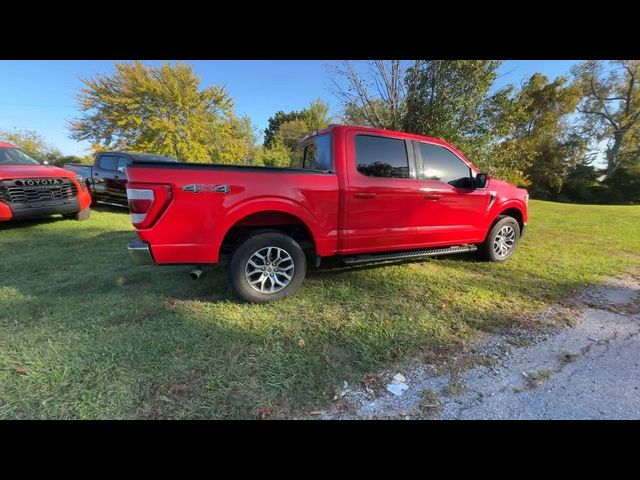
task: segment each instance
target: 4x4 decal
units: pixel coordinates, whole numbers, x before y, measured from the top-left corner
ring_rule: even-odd
[[[192,184],[182,187],[183,191],[195,193],[208,192],[218,192],[226,194],[230,193],[230,187],[228,184],[222,185],[193,184]]]

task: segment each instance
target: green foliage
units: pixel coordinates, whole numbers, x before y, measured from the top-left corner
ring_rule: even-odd
[[[225,121],[221,122],[218,128],[213,128],[210,132],[208,143],[208,153],[210,158],[210,162],[222,164],[232,164],[245,163],[251,156],[255,147],[255,135],[249,118],[245,116],[241,117],[229,116]]]
[[[272,143],[272,146],[268,148],[264,147],[257,148],[253,160],[253,164],[260,166],[283,167],[288,167],[291,165],[292,161],[291,151],[284,145],[277,140]]]
[[[494,173],[519,185],[528,186],[534,198],[556,198],[562,187],[562,183],[570,168],[580,160],[584,154],[586,143],[579,137],[569,132],[567,120],[567,116],[574,111],[580,98],[580,90],[576,84],[567,85],[568,78],[562,76],[551,82],[542,74],[536,73],[529,78],[518,91],[509,96],[500,98],[498,107],[492,106],[494,124],[500,135],[499,139],[493,142],[490,152],[490,168]]]
[[[298,113],[294,111],[287,113],[279,111],[269,118],[269,125],[265,132],[263,147],[255,152],[253,160],[255,165],[278,166],[289,166],[301,158],[298,149],[298,144],[303,137],[313,131],[320,130],[328,126],[330,122],[329,111],[329,104],[317,98],[307,107]]]
[[[464,146],[474,144],[473,140],[487,135],[484,118],[489,98],[489,91],[497,75],[497,69],[501,62],[488,60],[423,60],[408,69],[405,81],[407,86],[406,109],[403,125],[404,130],[434,137],[444,138],[457,145],[464,151]]]
[[[291,151],[295,150],[300,140],[311,131],[310,130],[304,120],[300,119],[286,122],[281,124],[276,134],[275,143],[280,143]]]
[[[640,60],[603,61],[591,60],[575,66],[572,71],[583,95],[578,110],[582,115],[584,132],[598,142],[605,140],[608,142],[606,153],[607,168],[605,180],[611,180],[617,168],[623,164],[625,150],[633,150],[638,148],[640,135]]]
[[[268,121],[268,127],[264,131],[263,147],[270,148],[275,140],[275,137],[280,127],[284,123],[302,119],[302,112],[293,111],[286,113],[282,111],[277,111]]]
[[[213,85],[200,90],[200,79],[189,65],[163,63],[161,67],[145,66],[141,61],[131,63],[116,64],[113,76],[98,75],[91,79],[82,79],[84,86],[77,98],[82,116],[71,123],[71,137],[77,140],[87,140],[108,148],[127,149],[171,156],[183,161],[206,162],[242,163],[252,146],[253,136],[247,135],[247,119],[237,119],[233,113],[233,101],[222,87]]]
[[[26,153],[35,159],[41,161],[47,161],[54,164],[58,158],[62,156],[62,152],[54,146],[46,141],[42,135],[35,131],[29,130],[13,130],[11,131],[0,131],[0,139],[4,140],[15,145],[21,149]]]
[[[62,166],[67,163],[81,163],[90,165],[93,164],[94,159],[93,156],[89,155],[82,157],[77,156],[73,155],[68,155],[66,156],[62,156],[57,158],[51,163],[57,166],[63,167]]]
[[[308,132],[320,130],[327,127],[330,123],[329,109],[330,107],[328,103],[319,98],[315,100],[306,108],[301,113],[301,117],[305,124]]]
[[[622,161],[609,180],[605,180],[604,184],[607,190],[606,203],[614,203],[623,204],[630,203],[635,204],[640,203],[640,155],[635,157],[626,159]]]

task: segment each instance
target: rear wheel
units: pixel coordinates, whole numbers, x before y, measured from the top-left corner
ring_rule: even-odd
[[[235,251],[230,261],[229,270],[230,283],[235,294],[243,300],[254,303],[262,303],[281,299],[293,294],[299,288],[303,281],[306,273],[306,258],[304,252],[297,242],[287,235],[277,232],[266,232],[251,237],[242,243]]]
[[[90,208],[86,208],[86,209],[80,211],[72,214],[66,214],[62,216],[67,219],[72,219],[78,221],[84,221],[89,219],[90,217]]]
[[[478,252],[480,258],[489,261],[502,262],[510,258],[513,254],[520,240],[520,227],[517,221],[513,217],[507,216],[500,216],[497,221],[491,229],[485,241],[479,245]]]

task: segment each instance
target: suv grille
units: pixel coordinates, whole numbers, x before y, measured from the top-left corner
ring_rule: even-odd
[[[9,203],[36,203],[57,200],[69,199],[77,196],[77,188],[71,180],[66,178],[49,179],[21,179],[0,181],[0,200]]]

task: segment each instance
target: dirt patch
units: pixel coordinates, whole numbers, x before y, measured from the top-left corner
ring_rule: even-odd
[[[640,418],[640,362],[637,358],[636,336],[640,336],[640,276],[634,274],[607,280],[605,284],[591,287],[530,317],[524,318],[513,327],[475,340],[456,355],[426,357],[421,361],[371,375],[375,382],[363,382],[347,391],[332,409],[314,417],[328,419],[369,418]],[[384,388],[400,371],[409,389],[396,396]]]

